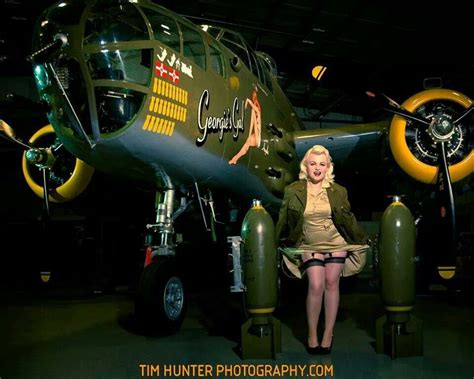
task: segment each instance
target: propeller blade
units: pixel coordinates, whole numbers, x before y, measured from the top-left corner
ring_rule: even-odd
[[[50,225],[50,215],[49,198],[48,177],[47,172],[50,169],[46,167],[41,167],[43,182],[43,209],[41,219],[42,230],[41,237],[41,245],[43,249],[43,268],[41,273],[43,278],[43,275],[47,275],[48,281],[51,274],[51,259],[52,261],[51,254],[49,247],[49,244],[52,239],[52,231]]]
[[[449,172],[445,142],[438,143],[438,166],[439,168],[437,182],[437,200],[439,208],[440,246],[439,244],[441,254],[438,258],[438,272],[441,277],[445,279],[450,279],[455,275],[456,261],[457,233],[456,232],[456,216],[453,190]]]
[[[0,119],[0,132],[2,132],[11,140],[19,144],[25,148],[30,149],[32,147],[24,143],[19,139],[16,136],[14,131],[12,127],[5,122],[5,121]]]
[[[391,113],[398,115],[416,122],[422,124],[429,126],[431,122],[427,120],[419,117],[404,109],[403,108],[385,107],[383,109]]]
[[[380,101],[380,97],[378,96],[379,94],[385,98],[385,100],[387,100],[389,105],[396,108],[401,108],[403,107],[394,100],[385,94],[381,92],[377,92],[369,90],[364,93],[369,97],[379,101],[380,104],[385,105],[385,101]]]
[[[383,110],[387,111],[389,112],[417,122],[429,126],[431,122],[416,115],[406,110],[399,104],[388,96],[382,93],[379,94],[384,97],[387,103],[386,105],[384,100],[383,105]],[[366,95],[371,98],[378,100],[380,99],[376,92],[370,91],[366,91]]]
[[[397,103],[397,102],[389,97],[383,93],[380,94],[387,99],[389,103],[389,105],[396,108],[400,108],[401,110],[402,106],[401,105]]]
[[[15,139],[15,134],[13,130],[5,121],[1,120],[0,121],[0,131],[5,133],[9,138],[14,139]]]
[[[471,106],[468,108],[455,120],[452,122],[456,125],[459,122],[470,113],[474,110],[474,107],[472,106]]]
[[[49,194],[47,178],[47,169],[49,172],[49,168],[44,167],[42,168],[41,168],[43,180],[43,221],[46,223],[49,218],[50,214],[49,199]]]

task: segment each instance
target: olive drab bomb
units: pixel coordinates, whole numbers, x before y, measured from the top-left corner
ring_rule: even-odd
[[[383,214],[380,228],[379,251],[380,286],[382,301],[385,309],[386,315],[376,320],[376,353],[385,353],[394,358],[418,355],[422,355],[423,350],[422,333],[422,323],[411,314],[415,301],[415,253],[416,233],[414,220],[410,211],[401,201],[400,196],[394,196],[393,201],[387,208]]]
[[[274,234],[274,224],[271,217],[258,200],[254,200],[253,205],[246,215],[242,225],[241,235],[243,240],[242,262],[243,280],[245,287],[244,297],[246,309],[250,317],[241,327],[242,345],[242,358],[274,358],[277,353],[281,352],[281,326],[279,321],[272,316],[278,300],[277,255]]]

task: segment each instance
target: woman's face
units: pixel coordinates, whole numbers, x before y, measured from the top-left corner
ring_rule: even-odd
[[[323,181],[326,175],[327,171],[329,167],[329,163],[327,160],[326,154],[321,154],[311,153],[308,157],[305,163],[307,171],[307,175],[309,180],[314,183],[318,183]]]

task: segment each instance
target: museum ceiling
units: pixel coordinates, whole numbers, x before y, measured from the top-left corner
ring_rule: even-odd
[[[413,8],[413,2],[400,1],[394,2],[355,0],[310,1],[306,0],[246,0],[232,1],[209,0],[154,1],[186,17],[198,24],[213,24],[239,31],[254,49],[266,52],[277,61],[280,83],[294,105],[321,111],[312,113],[318,117],[328,112],[341,112],[369,118],[374,109],[363,93],[369,88],[383,92],[400,101],[423,88],[423,79],[429,77],[442,77],[444,87],[456,89],[472,97],[474,93],[473,61],[467,56],[472,55],[469,27],[471,23],[469,14],[453,2],[445,2],[441,5]],[[1,0],[0,53],[0,63],[1,75],[29,75],[30,68],[23,58],[29,53],[32,28],[42,9],[54,1]],[[329,67],[320,82],[311,77],[311,68],[317,64]]]

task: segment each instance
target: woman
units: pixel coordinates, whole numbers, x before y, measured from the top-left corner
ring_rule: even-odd
[[[348,254],[358,253],[367,248],[365,235],[351,212],[346,189],[334,182],[333,166],[329,151],[322,146],[316,145],[307,151],[300,165],[300,180],[287,186],[282,204],[276,229],[277,238],[287,246],[297,247],[292,251],[299,253],[300,269],[305,272],[308,278],[308,291],[306,304],[308,323],[308,332],[307,351],[311,354],[330,354],[332,347],[333,331],[339,304],[339,280]],[[318,321],[324,297],[325,329],[320,344],[317,335]]]
[[[256,86],[252,93],[252,101],[248,97],[245,102],[245,110],[249,106],[252,108],[251,113],[249,131],[248,137],[246,141],[240,150],[228,163],[234,166],[242,156],[246,154],[250,147],[260,147],[261,137],[261,115],[262,109],[257,96],[257,88]]]

